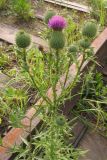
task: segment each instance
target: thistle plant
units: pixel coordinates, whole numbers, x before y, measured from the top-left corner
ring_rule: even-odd
[[[42,98],[44,102],[40,106],[36,106],[37,113],[34,115],[39,117],[43,122],[41,127],[32,138],[30,135],[30,141],[24,140],[23,141],[27,146],[21,150],[21,149],[15,151],[21,153],[15,158],[18,159],[36,160],[34,159],[53,160],[61,160],[65,159],[70,160],[70,159],[77,160],[82,153],[84,153],[79,150],[73,148],[72,144],[69,143],[69,141],[72,137],[71,131],[73,126],[70,126],[70,122],[67,117],[58,112],[61,110],[60,107],[65,101],[68,97],[72,98],[71,92],[80,78],[81,73],[81,69],[84,63],[89,57],[87,50],[91,46],[85,47],[83,45],[73,44],[68,48],[66,50],[66,38],[64,34],[64,29],[67,25],[66,21],[63,17],[59,16],[53,16],[49,19],[48,26],[51,30],[49,41],[50,51],[44,55],[38,50],[34,48],[27,48],[30,44],[30,37],[24,32],[18,33],[16,37],[17,52],[18,60],[22,63],[19,63],[25,74],[27,74],[27,78],[33,87],[35,91],[37,91],[38,96]],[[68,85],[69,75],[69,68],[72,63],[75,63],[76,67],[76,71],[75,75],[72,79]],[[83,38],[92,38],[96,34],[90,34],[90,28],[88,28],[86,34],[83,34]],[[82,61],[78,64],[78,56],[79,46],[83,55]],[[60,77],[62,73],[65,73],[63,82],[60,82]],[[61,91],[59,95],[58,93],[57,86],[59,82],[61,85],[60,87]],[[51,97],[46,94],[49,88],[51,88]],[[65,62],[63,57],[65,53],[66,51],[66,56],[67,58]],[[39,68],[40,64],[42,64],[42,68]],[[38,75],[37,70],[40,71]],[[62,68],[65,70],[62,72]]]

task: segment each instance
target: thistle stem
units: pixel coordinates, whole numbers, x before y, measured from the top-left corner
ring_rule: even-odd
[[[27,49],[23,49],[23,53],[24,57],[23,55],[24,68],[29,75],[30,79],[31,79],[34,86],[39,92],[40,95],[43,99],[44,100],[49,104],[52,105],[51,102],[51,100],[46,96],[42,93],[41,94],[40,90],[36,84],[34,79],[29,70],[29,67],[27,63],[26,50]]]

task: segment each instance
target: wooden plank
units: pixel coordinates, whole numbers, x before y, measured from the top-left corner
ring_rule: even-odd
[[[54,2],[60,2],[61,3],[67,4],[75,7],[74,7],[83,8],[83,9],[88,9],[88,7],[84,5],[81,4],[79,4],[75,2],[71,2],[67,0],[54,0]],[[53,1],[53,0],[52,0]]]
[[[90,13],[90,11],[91,9],[87,6],[79,4],[74,2],[70,2],[66,0],[61,1],[63,0],[44,0],[45,2],[49,2],[55,4],[69,8],[78,10],[79,11],[85,12],[86,13]]]
[[[37,13],[36,16],[36,18],[42,21],[44,20],[44,16],[41,14]]]
[[[88,131],[87,133],[82,140],[80,144],[80,148],[82,148],[84,150],[88,150],[87,154],[83,157],[80,158],[80,160],[107,160],[107,138],[105,138],[102,136],[93,131]]]
[[[86,133],[88,128],[88,126],[86,126],[82,123],[79,121],[78,120],[77,124],[73,129],[74,137],[73,141],[71,141],[75,149],[76,148],[77,148],[82,139]]]
[[[3,24],[0,24],[0,39],[1,39],[11,44],[15,44],[15,36],[19,29]],[[41,45],[43,46],[45,50],[48,50],[48,46],[47,42],[39,37],[38,37],[31,35],[32,41],[34,43],[38,46]]]

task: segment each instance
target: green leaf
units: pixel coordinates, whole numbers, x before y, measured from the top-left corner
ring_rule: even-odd
[[[29,144],[27,140],[22,137],[21,138],[21,139],[25,145],[26,144],[28,147],[29,145]]]

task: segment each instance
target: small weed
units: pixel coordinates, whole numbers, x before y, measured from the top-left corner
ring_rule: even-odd
[[[12,0],[11,7],[11,9],[14,14],[15,15],[20,19],[27,21],[31,19],[32,18],[34,18],[34,12],[32,8],[31,2],[27,0]]]

